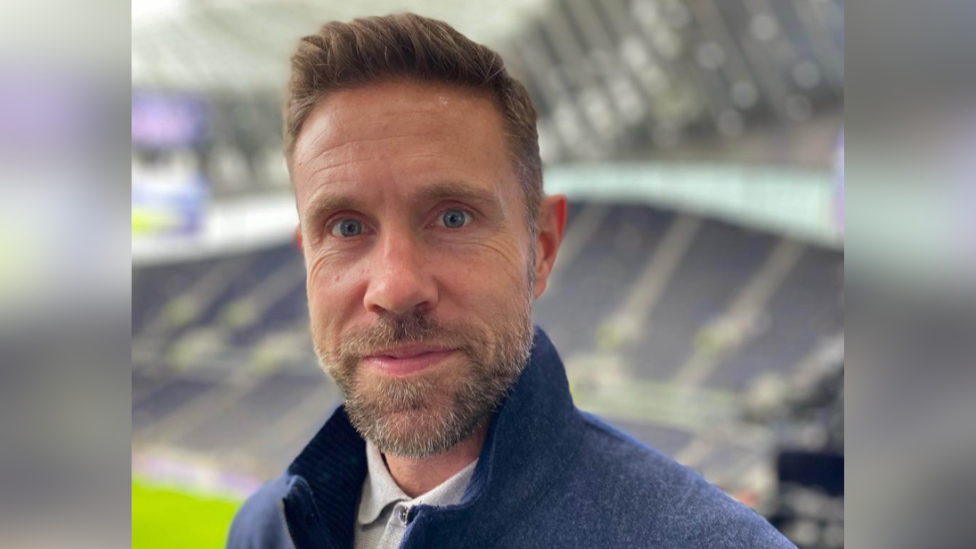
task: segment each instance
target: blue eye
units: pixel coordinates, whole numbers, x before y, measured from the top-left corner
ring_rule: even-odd
[[[354,219],[341,219],[333,224],[331,228],[331,235],[339,237],[351,237],[359,235],[363,232],[363,228],[362,223]]]
[[[467,224],[468,220],[468,214],[462,210],[454,209],[449,209],[444,211],[441,217],[441,224],[445,227],[453,229],[461,228]]]

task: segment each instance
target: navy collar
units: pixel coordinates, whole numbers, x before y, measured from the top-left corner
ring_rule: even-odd
[[[541,329],[536,328],[530,358],[518,381],[491,419],[483,447],[469,485],[460,503],[449,507],[415,506],[411,511],[411,523],[404,537],[404,547],[438,546],[445,547],[464,546],[467,539],[497,540],[540,499],[570,463],[582,437],[584,425],[572,402],[563,365],[552,343]],[[296,548],[326,547],[341,549],[352,548],[356,510],[367,468],[364,441],[351,425],[344,409],[341,405],[287,470],[291,477],[289,492],[284,500],[285,517]]]

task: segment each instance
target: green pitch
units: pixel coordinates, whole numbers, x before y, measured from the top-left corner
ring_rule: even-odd
[[[178,490],[168,487],[156,486],[143,480],[132,479],[132,549],[221,549],[225,544],[227,532],[234,514],[242,502],[219,497],[210,497]]]

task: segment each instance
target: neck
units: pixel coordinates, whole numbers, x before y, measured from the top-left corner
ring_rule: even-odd
[[[406,458],[387,453],[384,457],[391,476],[404,493],[412,499],[428,492],[453,476],[478,458],[486,435],[487,421],[469,436],[444,452],[423,458]]]

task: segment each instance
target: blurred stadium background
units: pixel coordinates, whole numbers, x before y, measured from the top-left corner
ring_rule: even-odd
[[[547,191],[565,193],[571,201],[566,235],[550,288],[536,306],[535,321],[551,335],[566,364],[576,402],[702,474],[764,515],[802,548],[843,547],[844,361],[843,0],[498,0],[489,8],[472,2],[375,0],[359,2],[168,0],[133,2],[132,99],[132,401],[133,547],[220,547],[235,506],[264,480],[278,475],[341,400],[336,388],[318,367],[308,339],[302,257],[291,242],[297,218],[280,149],[280,99],[295,41],[328,20],[408,10],[445,20],[473,39],[498,50],[529,89],[537,108]]]

